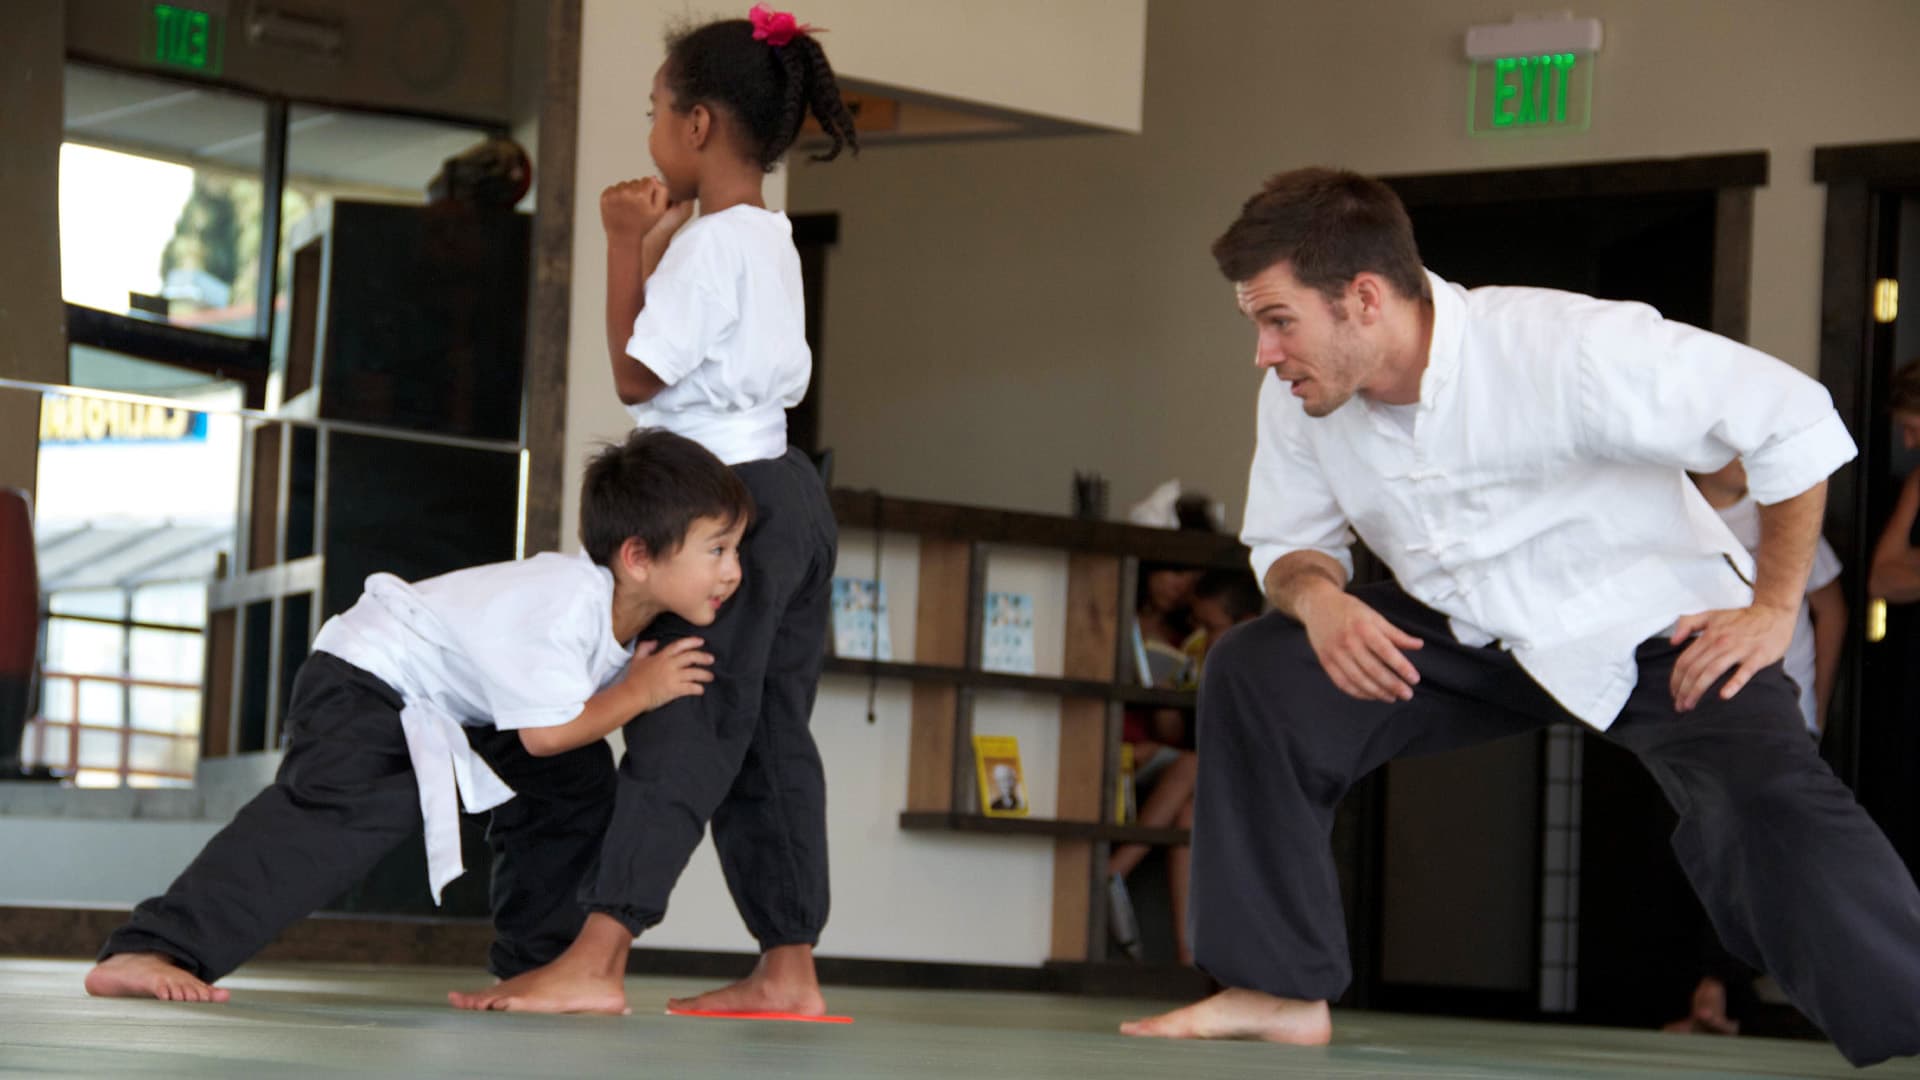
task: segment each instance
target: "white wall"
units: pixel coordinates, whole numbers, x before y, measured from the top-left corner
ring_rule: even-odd
[[[1756,196],[1751,341],[1809,371],[1817,360],[1823,194],[1810,178],[1815,145],[1920,138],[1920,5],[1906,0],[1585,0],[1574,7],[1605,22],[1590,132],[1505,139],[1468,139],[1462,34],[1469,24],[1507,19],[1515,6],[1494,0],[1373,0],[1357,9],[1313,0],[1185,0],[1149,6],[1144,134],[873,149],[855,163],[795,167],[790,189],[795,210],[839,212],[841,242],[829,261],[822,430],[843,484],[904,495],[1053,512],[1068,510],[1072,470],[1094,468],[1108,476],[1117,510],[1173,475],[1226,500],[1236,522],[1253,438],[1251,340],[1206,249],[1265,175],[1302,164],[1335,164],[1381,174],[1491,169],[1754,150],[1770,153],[1772,182]]]

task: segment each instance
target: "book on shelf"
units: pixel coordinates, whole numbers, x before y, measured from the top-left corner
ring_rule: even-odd
[[[981,812],[988,817],[1024,817],[1028,815],[1028,799],[1020,757],[1017,738],[1011,736],[975,735],[973,739],[978,779]]]
[[[1113,820],[1116,824],[1127,825],[1135,823],[1138,816],[1137,793],[1135,778],[1135,766],[1132,744],[1122,741],[1119,747],[1118,767],[1115,778]]]
[[[834,655],[841,658],[886,661],[892,660],[886,585],[884,581],[850,577],[835,577],[832,582],[832,614]]]
[[[990,592],[986,595],[982,634],[981,665],[984,670],[1021,674],[1033,674],[1035,670],[1034,607],[1032,596],[1024,593]]]

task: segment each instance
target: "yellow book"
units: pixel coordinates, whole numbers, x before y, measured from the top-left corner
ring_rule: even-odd
[[[1029,815],[1028,801],[1016,737],[1007,736],[974,735],[973,739],[979,785],[981,813],[991,817],[1023,817]]]
[[[1137,815],[1133,752],[1133,745],[1123,742],[1118,747],[1119,758],[1115,786],[1115,802],[1112,821],[1117,824],[1133,824]]]

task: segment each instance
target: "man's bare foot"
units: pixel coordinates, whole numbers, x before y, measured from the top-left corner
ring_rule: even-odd
[[[1197,1003],[1159,1016],[1121,1024],[1120,1033],[1131,1036],[1183,1039],[1249,1039],[1305,1046],[1325,1045],[1330,1041],[1332,1029],[1329,1009],[1325,1002],[1282,998],[1246,989],[1228,989]]]
[[[157,953],[121,953],[109,957],[94,966],[85,977],[84,987],[91,996],[150,998],[167,1001],[224,1003],[231,997],[227,990],[210,985],[181,968],[165,955]]]
[[[779,946],[763,954],[751,976],[725,987],[690,999],[670,999],[669,1008],[676,1011],[728,1013],[784,1013],[802,1016],[825,1016],[826,1008],[814,967],[811,945]]]
[[[597,913],[590,915],[579,937],[569,949],[553,962],[476,992],[448,992],[449,1003],[463,1010],[550,1013],[587,1013],[621,1015],[629,1013],[624,991],[625,962],[633,937],[619,921]]]

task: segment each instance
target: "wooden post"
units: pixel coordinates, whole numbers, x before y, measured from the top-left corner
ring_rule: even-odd
[[[969,543],[922,537],[920,541],[919,593],[916,616],[916,663],[959,667],[965,662],[967,648],[968,590],[973,560]],[[955,737],[959,708],[959,689],[951,684],[917,682],[912,690],[910,747],[907,807],[910,811],[952,812],[955,808]]]
[[[1064,676],[1110,683],[1114,677],[1119,614],[1119,561],[1115,556],[1073,552],[1069,557]],[[1111,797],[1103,780],[1107,773],[1107,702],[1094,698],[1065,698],[1061,704],[1056,818],[1065,821],[1102,822],[1104,804]],[[1103,876],[1095,861],[1104,857],[1106,845],[1089,840],[1059,840],[1055,844],[1051,957],[1056,960],[1085,961],[1093,954],[1093,932],[1101,921],[1095,918],[1094,906],[1101,896],[1094,884]]]

